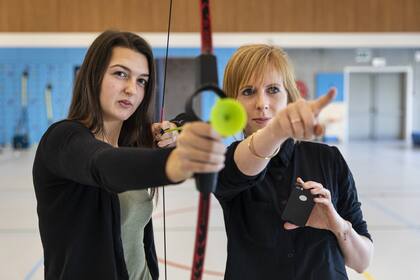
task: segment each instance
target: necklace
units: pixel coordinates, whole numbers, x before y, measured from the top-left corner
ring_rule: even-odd
[[[110,145],[114,147],[118,147],[118,144],[114,146],[110,140],[108,139],[107,134],[104,128],[101,133],[102,135],[102,141],[109,144]]]

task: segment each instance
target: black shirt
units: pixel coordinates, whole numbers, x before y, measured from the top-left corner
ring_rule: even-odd
[[[51,126],[41,139],[37,150],[33,167],[33,179],[37,201],[40,234],[44,250],[45,279],[74,279],[83,280],[102,279],[116,280],[129,279],[125,264],[121,239],[121,229],[118,193],[134,189],[143,189],[171,183],[167,177],[164,168],[170,149],[160,149],[156,150],[124,147],[116,148],[96,139],[86,127],[76,121],[61,121]],[[158,269],[153,237],[152,220],[144,228],[144,245],[147,263],[153,279],[158,279]]]
[[[234,152],[239,142],[234,143],[228,148],[225,167],[220,173],[216,195],[223,209],[228,242],[228,254],[225,275],[225,279],[234,279],[249,280],[260,279],[333,280],[348,279],[346,273],[344,259],[336,238],[332,232],[308,227],[304,227],[293,230],[285,230],[283,226],[285,222],[281,218],[286,202],[298,176],[305,181],[310,180],[320,183],[331,192],[332,202],[335,208],[341,217],[351,222],[356,232],[370,238],[362,213],[352,175],[344,159],[336,147],[331,147],[323,144],[308,142],[298,142],[288,139],[282,146],[278,155],[271,159],[266,169],[256,176],[246,176],[239,170],[234,161]]]

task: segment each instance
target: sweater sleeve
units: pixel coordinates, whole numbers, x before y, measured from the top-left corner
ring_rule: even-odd
[[[257,183],[263,180],[266,172],[266,168],[258,174],[254,176],[248,176],[241,172],[236,164],[234,158],[234,154],[237,147],[240,142],[233,142],[228,148],[226,153],[225,162],[225,167],[220,171],[218,179],[218,183],[215,195],[219,200],[224,200],[226,201],[231,199],[243,191],[257,185]]]
[[[365,236],[372,240],[371,236],[368,231],[367,224],[363,217],[361,206],[361,202],[359,201],[357,191],[353,177],[353,176],[347,164],[338,149],[334,147],[339,168],[337,169],[338,173],[337,176],[339,184],[339,197],[337,206],[337,210],[341,217],[351,222],[354,229],[358,234]]]
[[[134,189],[141,189],[163,185],[172,183],[167,177],[165,170],[166,161],[172,149],[128,148],[130,147],[115,148],[103,142],[96,139],[86,127],[79,123],[74,121],[63,121],[52,126],[43,137],[39,145],[34,165],[36,165],[38,158],[49,171],[58,177],[76,182],[86,186],[101,187],[116,193]]]

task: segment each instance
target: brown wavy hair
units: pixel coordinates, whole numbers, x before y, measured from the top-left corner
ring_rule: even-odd
[[[146,57],[148,63],[149,73],[149,79],[145,90],[145,94],[143,99],[136,111],[126,120],[123,123],[118,141],[118,146],[135,147],[153,147],[153,137],[151,129],[151,121],[149,109],[155,90],[155,65],[152,50],[148,43],[142,37],[130,32],[123,32],[111,30],[107,30],[98,36],[89,48],[77,75],[73,91],[73,95],[67,119],[80,121],[95,134],[104,132],[103,113],[100,104],[100,99],[101,85],[107,68],[110,62],[114,47],[122,47],[127,48],[142,54]],[[157,192],[157,188],[151,188],[150,193],[153,198]]]
[[[153,147],[153,138],[151,130],[151,119],[149,113],[149,109],[155,89],[155,71],[154,60],[152,50],[148,43],[142,37],[130,32],[123,32],[111,30],[107,30],[98,36],[89,48],[77,75],[73,92],[73,95],[67,119],[80,121],[95,134],[104,132],[102,110],[100,106],[100,94],[102,81],[115,47],[122,47],[127,48],[142,54],[146,57],[148,63],[149,73],[149,79],[142,102],[134,113],[123,123],[118,141],[118,146],[140,147]]]

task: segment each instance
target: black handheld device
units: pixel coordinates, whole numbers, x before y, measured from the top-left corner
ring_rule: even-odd
[[[292,190],[285,208],[282,214],[282,219],[286,221],[302,227],[306,225],[308,219],[315,204],[313,200],[314,196],[311,194],[310,190],[306,189],[296,184]]]

